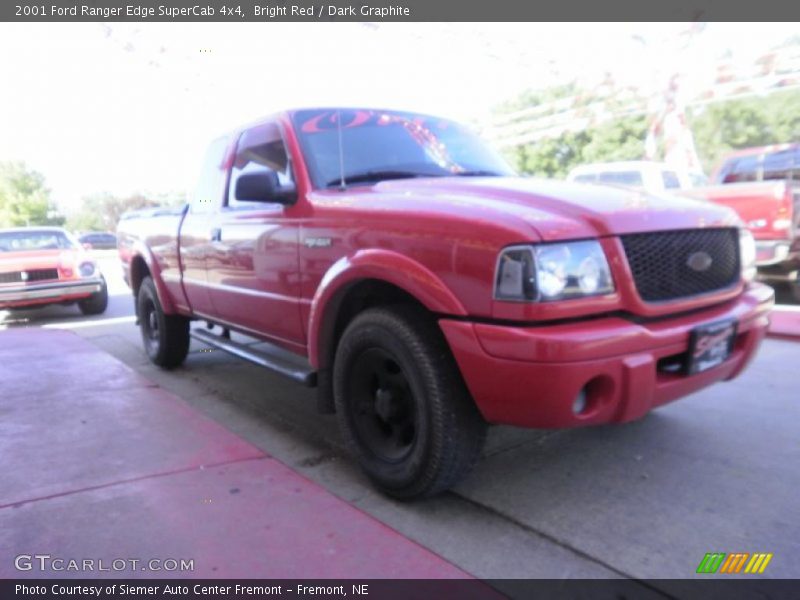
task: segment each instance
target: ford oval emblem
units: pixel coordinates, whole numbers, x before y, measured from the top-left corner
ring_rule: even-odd
[[[697,272],[702,272],[706,271],[711,267],[713,260],[709,254],[703,251],[699,251],[691,254],[686,261],[687,266],[691,269]]]

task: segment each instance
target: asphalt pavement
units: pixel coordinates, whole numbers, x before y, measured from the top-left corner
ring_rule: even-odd
[[[193,342],[186,365],[168,373],[147,362],[134,322],[132,299],[112,255],[100,259],[112,293],[107,313],[87,319],[75,307],[55,307],[0,315],[0,326],[64,328],[73,330],[164,389],[184,399],[197,411],[341,498],[471,574],[483,578],[633,577],[638,579],[691,577],[707,552],[769,552],[774,554],[764,577],[800,578],[800,414],[796,378],[800,346],[794,341],[767,339],[753,364],[739,379],[712,387],[656,411],[635,423],[562,431],[546,431],[493,427],[483,456],[473,473],[453,491],[428,501],[402,504],[387,499],[374,491],[345,454],[333,417],[316,414],[314,393],[262,369]],[[788,294],[779,290],[779,301],[789,301]]]

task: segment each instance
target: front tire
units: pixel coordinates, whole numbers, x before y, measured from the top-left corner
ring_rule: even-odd
[[[347,446],[369,478],[382,492],[399,499],[411,499],[431,496],[450,488],[470,470],[479,456],[484,443],[487,427],[470,396],[440,330],[425,311],[414,307],[370,308],[355,318],[346,329],[337,348],[333,372],[333,383],[337,417]]]
[[[100,291],[94,293],[87,298],[78,301],[78,306],[82,314],[89,316],[92,315],[102,314],[106,310],[108,303],[108,292],[106,283],[103,277]]]
[[[183,363],[188,353],[190,340],[189,333],[189,319],[178,315],[169,315],[165,314],[160,304],[153,279],[148,276],[143,279],[138,292],[136,306],[139,325],[145,350],[149,358],[154,364],[167,369],[176,367]]]

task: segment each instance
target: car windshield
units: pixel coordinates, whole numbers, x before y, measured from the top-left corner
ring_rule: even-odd
[[[0,252],[31,251],[46,250],[71,249],[75,247],[74,243],[65,233],[60,231],[38,230],[24,230],[20,231],[12,231],[0,232]]]
[[[343,172],[346,185],[366,184],[389,179],[447,176],[490,176],[513,175],[512,169],[476,136],[463,127],[448,120],[408,113],[366,110],[332,110],[305,110],[294,113],[293,121],[314,185],[319,188],[339,186]],[[341,160],[339,153],[340,138],[342,150]]]

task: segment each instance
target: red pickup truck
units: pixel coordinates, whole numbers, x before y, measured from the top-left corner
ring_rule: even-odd
[[[240,129],[211,143],[192,202],[182,211],[127,218],[118,227],[119,247],[147,354],[158,366],[175,367],[186,359],[190,336],[318,388],[319,409],[336,413],[346,442],[369,477],[381,490],[399,499],[431,495],[454,485],[478,458],[488,422],[539,428],[559,428],[632,421],[659,406],[742,372],[765,334],[774,292],[754,282],[754,240],[731,209],[689,199],[654,199],[642,193],[615,188],[515,177],[506,164],[465,128],[445,119],[401,112],[359,109],[311,109],[286,112]],[[257,338],[261,344],[243,344],[231,331]],[[207,327],[189,328],[192,320],[207,322]]]
[[[788,283],[795,298],[800,302],[800,144],[781,144],[769,146],[749,148],[735,152],[725,159],[711,178],[717,185],[692,189],[685,193],[693,197],[703,198],[734,209],[755,237],[757,249],[757,264],[759,279]]]

